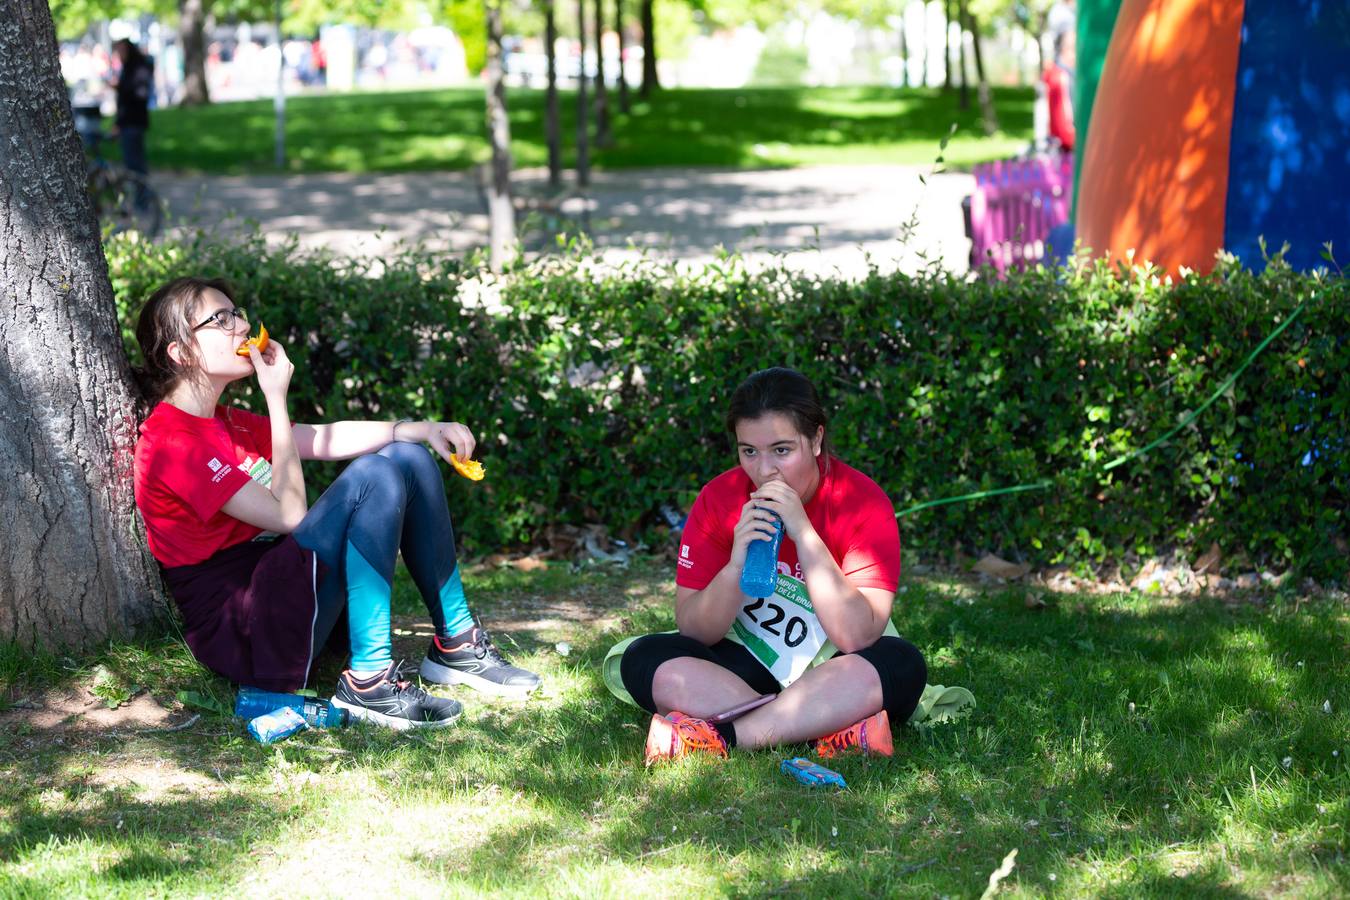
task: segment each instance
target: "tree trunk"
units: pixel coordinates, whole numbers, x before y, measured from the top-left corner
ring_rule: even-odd
[[[643,65],[642,81],[639,93],[644,99],[649,97],[653,91],[659,89],[656,61],[654,18],[654,0],[642,0],[640,11],[640,26],[642,31]]]
[[[84,162],[60,70],[54,28],[47,0],[0,0],[0,162],[0,443],[0,520],[6,538],[0,544],[0,641],[16,641],[23,646],[89,646],[139,631],[165,610],[163,587],[134,513],[132,466],[138,396],[133,387],[95,216],[86,187]]]
[[[587,80],[585,65],[586,43],[586,0],[578,0],[579,54],[579,71],[578,75],[576,139],[577,144],[576,153],[577,179],[578,185],[584,188],[590,184],[589,139],[588,130],[589,110]]]
[[[204,34],[204,26],[209,0],[179,0],[179,21],[178,32],[183,54],[184,76],[179,105],[202,105],[210,102],[205,66],[206,48]]]
[[[486,111],[488,131],[492,154],[492,169],[488,187],[490,243],[490,266],[494,272],[501,272],[515,245],[514,209],[511,196],[510,179],[512,165],[510,145],[510,132],[504,88],[504,76],[500,0],[485,0],[484,6],[487,29],[487,54],[486,67],[488,82]]]
[[[547,78],[545,122],[550,188],[557,191],[561,186],[562,169],[561,154],[559,108],[557,85],[556,54],[557,33],[554,0],[545,0],[545,31]]]
[[[623,13],[624,0],[615,0],[615,29],[618,41],[619,61],[617,83],[618,88],[620,109],[622,113],[627,114],[631,112],[631,103],[624,65],[626,52],[625,28]]]
[[[928,27],[929,21],[929,4],[928,0],[924,0],[923,6],[922,29],[923,38],[922,73],[921,87],[927,87],[929,79],[929,31]]]
[[[950,43],[950,33],[952,0],[944,0],[943,4],[944,26],[944,82],[943,87],[944,91],[948,91],[953,87],[952,70],[952,59]]]
[[[981,40],[978,24],[967,8],[966,15],[966,24],[972,36],[972,45],[977,78],[978,98],[980,103],[985,134],[991,137],[998,129],[998,121],[983,63]],[[964,7],[966,0],[962,0]]]
[[[905,15],[905,7],[903,3],[901,5],[899,35],[900,43],[899,47],[901,63],[901,88],[908,87],[908,74],[909,52],[906,29],[907,21]]]
[[[959,109],[965,110],[969,108],[969,90],[967,66],[965,30],[966,8],[966,0],[958,0],[957,12],[958,16],[958,38],[960,89]]]
[[[597,61],[595,105],[596,135],[596,144],[600,149],[613,145],[608,105],[608,92],[603,50],[604,17],[604,0],[594,0],[594,24],[595,50]]]

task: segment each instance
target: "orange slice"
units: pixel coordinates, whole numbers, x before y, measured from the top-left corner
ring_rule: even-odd
[[[450,460],[453,467],[461,476],[473,481],[481,481],[485,476],[485,469],[481,463],[473,459],[463,460],[456,454],[452,454]]]
[[[265,326],[260,323],[259,335],[255,338],[249,338],[236,350],[236,354],[241,356],[248,357],[248,345],[252,344],[261,352],[266,349],[269,343],[269,337]]]

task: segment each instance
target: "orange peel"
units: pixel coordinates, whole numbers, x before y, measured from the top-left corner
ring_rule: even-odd
[[[481,481],[485,476],[485,469],[480,462],[470,459],[462,459],[456,454],[451,454],[450,461],[457,473],[466,478],[473,481]]]
[[[236,351],[236,355],[249,357],[248,346],[253,345],[260,353],[265,350],[269,343],[269,337],[265,326],[260,323],[259,333],[257,337],[248,338]]]

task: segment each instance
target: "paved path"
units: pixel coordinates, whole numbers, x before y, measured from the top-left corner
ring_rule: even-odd
[[[898,166],[823,166],[779,170],[655,169],[597,173],[586,198],[565,201],[562,212],[577,219],[588,210],[592,238],[608,260],[621,261],[647,255],[697,264],[716,258],[719,247],[739,252],[753,264],[783,253],[793,268],[822,273],[836,270],[854,277],[866,272],[868,258],[887,269],[899,266],[911,272],[934,258],[947,270],[964,271],[969,244],[964,235],[959,201],[974,184],[969,175],[941,174],[920,182],[922,169]],[[487,223],[472,172],[398,174],[225,177],[156,176],[174,218],[194,219],[217,230],[242,227],[242,220],[256,220],[271,237],[296,233],[304,246],[325,245],[340,253],[382,255],[402,240],[421,240],[434,247],[463,251],[486,243]],[[530,169],[513,177],[518,194],[543,195],[546,173]],[[525,229],[526,244],[536,248],[551,244],[542,227]],[[907,243],[900,240],[902,224],[912,219],[918,224]]]

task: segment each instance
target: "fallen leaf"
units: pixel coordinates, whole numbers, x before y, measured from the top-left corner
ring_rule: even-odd
[[[1016,579],[1025,576],[1030,570],[1029,566],[1022,564],[1015,564],[1002,559],[992,554],[987,554],[977,562],[973,568],[975,572],[1005,579]]]
[[[1193,567],[1194,573],[1198,575],[1211,573],[1218,574],[1221,557],[1219,545],[1214,541],[1209,549],[1196,562]]]
[[[1036,610],[1046,608],[1047,604],[1043,593],[1038,592],[1028,592],[1025,597],[1025,605],[1027,609]]]
[[[994,896],[998,889],[1000,882],[1012,872],[1018,852],[1016,847],[1007,854],[998,868],[990,874],[987,887],[981,896],[981,900],[988,900]]]
[[[510,565],[519,571],[526,572],[531,572],[547,568],[547,563],[539,558],[531,556],[527,556],[511,561]]]

